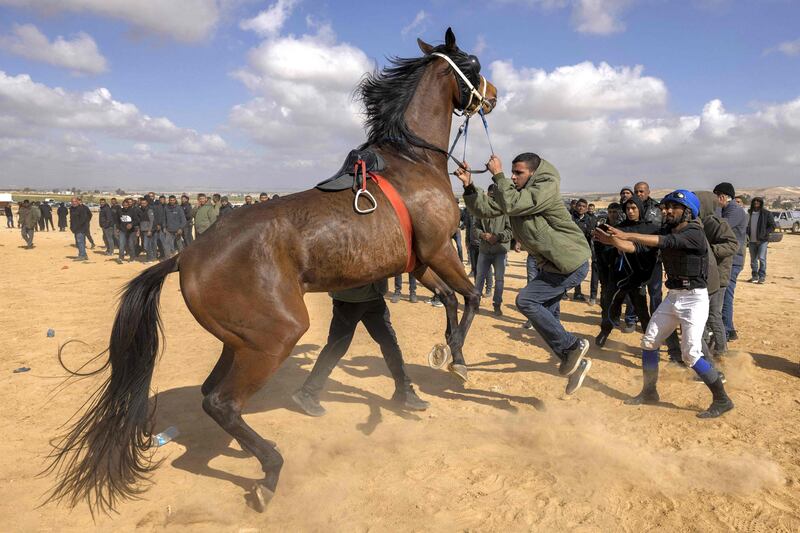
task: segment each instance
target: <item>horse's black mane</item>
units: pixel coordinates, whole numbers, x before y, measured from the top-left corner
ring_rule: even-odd
[[[424,69],[438,57],[428,54],[419,58],[389,58],[390,66],[366,76],[359,85],[356,94],[364,103],[366,117],[367,141],[360,147],[388,145],[411,158],[418,158],[419,154],[412,147],[437,148],[415,134],[408,127],[403,116],[414,95]],[[461,50],[447,51],[444,45],[439,45],[433,51],[447,54],[463,71],[468,72],[470,68],[470,57]]]

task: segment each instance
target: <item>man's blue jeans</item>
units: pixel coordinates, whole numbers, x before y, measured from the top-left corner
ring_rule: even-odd
[[[766,276],[767,260],[767,252],[768,242],[750,242],[748,245],[750,253],[752,278],[764,280]]]
[[[526,316],[536,330],[542,337],[557,357],[563,360],[570,349],[578,340],[575,336],[564,329],[557,315],[557,311],[563,293],[577,286],[586,276],[590,268],[588,261],[571,273],[563,274],[540,271],[536,278],[520,291],[516,299],[516,304],[519,311]]]
[[[408,276],[409,290],[409,294],[415,294],[417,286],[417,280],[413,275],[409,273]],[[400,274],[395,276],[394,282],[395,288],[395,293],[401,293],[402,287],[402,274]]]
[[[86,237],[84,233],[75,233],[74,236],[76,245],[78,249],[78,257],[82,259],[88,259],[86,248]]]
[[[502,303],[502,297],[504,286],[505,260],[508,253],[503,253],[491,254],[480,252],[478,258],[476,286],[480,294],[484,294],[484,285],[487,284],[491,285],[488,280],[491,275],[492,266],[494,268],[495,282],[493,298],[493,302],[494,306],[500,306]]]
[[[156,253],[156,235],[154,234],[148,235],[147,232],[142,232],[143,243],[143,247],[146,254],[146,260],[151,261],[155,259]]]
[[[535,257],[528,253],[526,263],[526,267],[527,281],[530,282],[537,277],[539,272]]]
[[[135,244],[138,237],[135,232],[127,233],[124,231],[120,231],[118,235],[119,245],[119,260],[122,261],[127,252],[129,261],[133,261],[135,255]]]
[[[744,264],[738,265],[733,264],[731,270],[731,274],[729,283],[725,290],[725,295],[723,303],[722,314],[723,321],[726,332],[729,333],[735,330],[734,319],[734,299],[736,286],[738,277],[743,268]]]

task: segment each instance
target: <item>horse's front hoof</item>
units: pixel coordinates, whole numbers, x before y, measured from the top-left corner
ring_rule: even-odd
[[[463,364],[452,363],[448,366],[448,370],[454,374],[464,382],[468,382],[468,373],[467,366]]]
[[[439,369],[444,368],[451,359],[452,356],[450,347],[446,344],[436,344],[428,354],[428,360],[430,368]]]
[[[274,496],[274,492],[259,482],[256,482],[253,487],[251,493],[255,510],[261,513],[265,512],[269,503]]]

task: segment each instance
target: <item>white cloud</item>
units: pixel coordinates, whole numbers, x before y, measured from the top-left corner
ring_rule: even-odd
[[[76,184],[130,185],[121,181],[133,179],[163,186],[168,183],[196,183],[200,177],[211,177],[230,170],[232,164],[238,165],[237,171],[249,163],[249,156],[231,149],[219,134],[202,134],[187,128],[180,128],[166,117],[152,117],[143,113],[133,104],[115,100],[106,88],[76,93],[38,83],[25,74],[13,76],[0,71],[0,158],[3,162],[3,171],[0,183],[7,186],[24,184],[30,186],[53,184],[56,179],[67,179]]]
[[[487,49],[488,45],[485,38],[483,34],[479,34],[477,37],[475,47],[474,45],[473,49],[469,52],[477,56],[479,56]]]
[[[796,56],[800,55],[800,39],[795,40],[783,42],[776,46],[772,48],[765,50],[765,55],[773,52],[779,52],[787,56]]]
[[[571,22],[576,31],[586,34],[601,35],[608,35],[625,31],[625,25],[621,18],[622,14],[626,11],[635,0],[494,0],[502,4],[513,3],[522,4],[547,11],[569,8],[571,9]]]
[[[621,13],[629,4],[630,0],[575,0],[572,10],[572,19],[575,29],[581,33],[601,35],[607,35],[624,31],[625,25],[619,18]]]
[[[72,12],[87,12],[97,15],[123,20],[145,31],[168,36],[182,42],[197,42],[209,36],[219,21],[221,0],[0,0],[0,5],[30,8],[49,14],[67,11]]]
[[[555,164],[562,174],[564,191],[611,191],[637,177],[647,176],[653,186],[698,188],[712,186],[724,178],[742,186],[758,183],[800,184],[800,159],[796,154],[800,138],[800,97],[789,102],[765,105],[749,113],[730,113],[719,99],[710,100],[698,114],[677,116],[666,109],[667,89],[662,80],[642,76],[641,67],[613,67],[603,64],[596,66],[589,63],[559,68],[550,73],[534,69],[515,69],[511,63],[499,61],[491,65],[490,78],[500,89],[499,107],[489,116],[495,148],[506,160],[523,151],[534,151]],[[485,140],[473,136],[470,152],[476,161],[486,156]]]
[[[339,43],[329,26],[321,26],[315,35],[288,36],[266,40],[248,53],[248,66],[233,74],[254,93],[254,99],[236,106],[230,112],[230,122],[232,126],[243,130],[256,141],[274,151],[274,156],[280,165],[289,165],[303,154],[318,154],[321,169],[335,170],[338,159],[342,159],[346,150],[362,142],[364,137],[360,104],[353,99],[354,89],[365,73],[373,69],[374,65],[362,50],[346,43]]]
[[[497,61],[491,64],[492,81],[503,90],[501,102],[511,113],[523,109],[540,119],[559,118],[588,118],[609,113],[635,111],[647,113],[664,108],[668,95],[666,87],[660,79],[641,75],[644,69],[640,66],[615,68],[605,63],[596,64],[585,62],[576,65],[560,67],[549,73],[543,70],[527,68],[515,69],[511,62]]]
[[[79,32],[71,41],[59,36],[52,42],[35,26],[31,24],[14,26],[12,35],[0,36],[0,47],[20,56],[30,59],[69,69],[75,73],[82,73],[97,74],[107,71],[107,62],[104,56],[100,53],[94,40],[87,33]]]
[[[405,36],[413,31],[417,31],[417,33],[421,33],[427,21],[430,17],[424,10],[420,10],[415,16],[412,22],[407,25],[401,29],[401,35]]]
[[[297,2],[297,0],[277,0],[276,2],[253,18],[241,21],[239,25],[241,29],[246,30],[253,31],[264,37],[278,34],[288,18]]]

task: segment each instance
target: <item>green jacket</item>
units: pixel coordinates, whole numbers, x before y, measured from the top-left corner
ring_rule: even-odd
[[[561,198],[559,173],[549,162],[542,160],[538,168],[522,190],[517,191],[510,179],[499,173],[492,178],[497,186],[494,200],[478,188],[473,191],[465,191],[464,198],[467,207],[473,215],[482,218],[491,218],[505,214],[509,216],[513,233],[520,245],[535,258],[540,270],[565,274],[572,272],[591,259],[591,251],[585,236],[572,219]]]
[[[359,303],[366,302],[378,299],[382,299],[388,290],[388,280],[384,279],[362,286],[329,293],[333,299],[349,303]]]
[[[36,205],[32,205],[27,208],[20,206],[18,213],[19,217],[19,225],[25,229],[35,229],[41,217],[40,209]]]
[[[206,203],[206,204],[197,208],[194,215],[196,233],[201,234],[207,230],[218,218],[218,213],[211,204]]]
[[[483,240],[479,240],[479,252],[485,254],[498,254],[507,253],[510,248],[510,242],[513,236],[509,217],[506,215],[492,218],[484,218],[472,217],[472,231],[474,235],[479,235],[482,233],[490,233],[498,236],[498,242],[491,244],[487,241]]]

